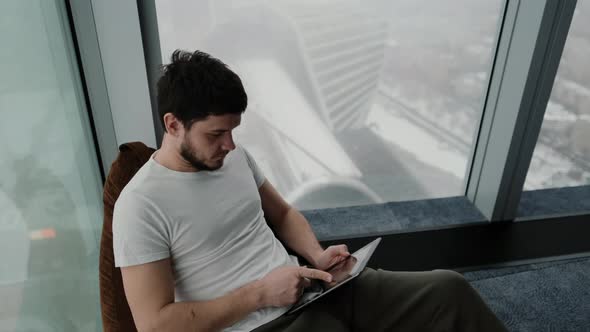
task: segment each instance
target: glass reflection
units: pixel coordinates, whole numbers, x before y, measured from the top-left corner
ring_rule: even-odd
[[[0,253],[0,331],[100,331],[98,279],[98,239],[102,222],[101,203],[101,182],[79,78],[64,1],[29,1],[9,0],[0,2],[1,29],[0,38],[4,43],[0,56],[0,113],[3,119],[0,123],[0,195],[0,241],[2,249]]]

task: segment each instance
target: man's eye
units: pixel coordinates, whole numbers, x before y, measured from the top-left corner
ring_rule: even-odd
[[[219,137],[223,134],[219,133],[212,133],[214,134],[210,134],[210,136],[215,137]]]

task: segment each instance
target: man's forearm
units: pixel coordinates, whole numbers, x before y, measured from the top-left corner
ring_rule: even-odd
[[[283,241],[292,249],[300,255],[304,257],[308,262],[316,266],[317,258],[323,252],[323,248],[321,247],[306,218],[295,208],[290,208],[282,220],[276,228],[278,237]]]
[[[261,291],[262,286],[258,280],[239,288],[222,297],[213,300],[194,302],[184,302],[170,303],[161,309],[155,323],[147,330],[152,331],[218,331],[230,326],[246,317],[250,313],[263,307]]]

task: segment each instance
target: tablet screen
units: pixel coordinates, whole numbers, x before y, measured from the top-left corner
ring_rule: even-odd
[[[358,263],[358,259],[351,255],[327,271],[329,273],[332,275],[332,282],[328,283],[329,282],[323,282],[324,288],[326,290],[331,288],[350,277],[355,269]]]
[[[367,245],[348,257],[344,260],[338,263],[327,271],[332,274],[333,280],[329,283],[325,282],[323,283],[325,290],[329,289],[359,272],[358,270],[364,266],[369,257],[371,246]]]
[[[290,314],[299,310],[319,298],[329,293],[333,290],[354,277],[359,274],[368,262],[373,252],[381,240],[381,238],[377,238],[345,259],[326,271],[332,274],[333,278],[332,282],[328,283],[314,279],[311,283],[317,283],[321,290],[312,289],[316,287],[310,287],[310,291],[304,293],[296,304],[291,307],[287,313]]]

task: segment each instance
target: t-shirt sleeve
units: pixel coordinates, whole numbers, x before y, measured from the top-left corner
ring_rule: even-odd
[[[143,264],[163,259],[170,257],[170,253],[169,238],[166,225],[162,213],[158,213],[158,209],[146,198],[140,195],[129,192],[124,192],[117,200],[114,208],[112,229],[113,235],[113,247],[115,263],[115,267],[123,267]]]
[[[242,148],[243,150],[247,161],[249,166],[252,171],[257,187],[261,187],[265,180],[265,177],[262,171],[259,167],[250,153],[243,147]]]

